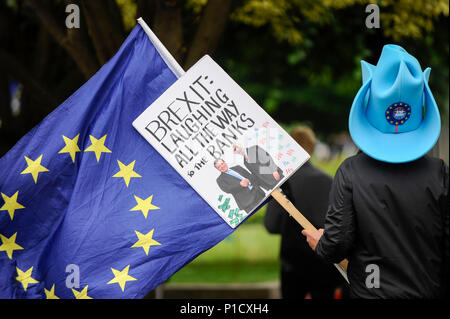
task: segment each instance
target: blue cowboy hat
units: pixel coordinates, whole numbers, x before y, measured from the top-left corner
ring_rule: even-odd
[[[432,148],[439,138],[441,127],[440,115],[437,105],[428,85],[429,76],[431,69],[427,68],[423,73],[418,60],[398,45],[389,44],[384,46],[378,62],[376,66],[361,60],[363,83],[352,104],[349,119],[349,131],[354,142],[364,153],[373,158],[381,161],[393,163],[402,163],[412,161],[423,156]]]

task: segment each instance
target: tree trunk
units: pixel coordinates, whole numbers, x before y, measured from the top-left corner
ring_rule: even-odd
[[[11,121],[12,114],[11,113],[10,103],[9,84],[8,77],[6,72],[0,72],[0,121],[1,119],[0,132],[1,132],[7,124],[7,123]]]
[[[87,80],[98,70],[98,64],[95,58],[91,53],[86,45],[74,37],[69,37],[61,26],[56,21],[52,15],[40,2],[31,0],[24,0],[24,4],[28,7],[33,10],[40,20],[42,25],[46,28],[49,33],[69,54],[76,63]],[[73,28],[73,33],[81,31]]]
[[[155,11],[156,4],[156,0],[137,0],[137,16],[136,18],[142,17],[147,24],[149,25],[153,25],[153,19]]]
[[[33,73],[35,79],[40,81],[43,80],[46,70],[47,70],[50,57],[51,43],[51,38],[49,34],[45,28],[40,27],[38,37],[38,41],[36,44],[37,47],[35,59],[34,58]]]
[[[18,82],[22,83],[24,87],[27,87],[27,90],[32,93],[34,100],[36,106],[41,106],[42,113],[46,114],[53,110],[57,103],[55,98],[42,86],[40,82],[35,79],[22,65],[23,64],[19,61],[12,55],[0,48],[0,70],[6,74],[12,75]]]
[[[183,1],[171,0],[157,0],[155,3],[155,9],[154,20],[152,26],[153,31],[168,50],[181,65],[184,54],[183,42],[182,25],[181,12]]]
[[[96,51],[97,57],[101,65],[105,64],[116,52],[119,48],[124,40],[124,32],[122,20],[116,21],[117,17],[117,7],[115,1],[107,0],[98,1],[86,0],[82,0],[81,3],[91,37]]]
[[[2,125],[0,131],[0,156],[7,152],[28,130],[39,122],[42,118],[53,110],[57,106],[57,102],[51,94],[29,73],[15,57],[2,49],[0,49],[0,84],[2,88],[0,110],[0,117],[2,121]],[[20,114],[17,117],[12,115],[10,104],[10,97],[9,92],[5,92],[9,87],[8,77],[3,75],[10,75],[17,81],[23,85]]]
[[[209,0],[205,8],[198,28],[195,36],[192,42],[186,59],[184,65],[185,69],[187,69],[197,62],[204,54],[212,54],[216,48],[219,40],[224,30],[230,14],[233,0]]]

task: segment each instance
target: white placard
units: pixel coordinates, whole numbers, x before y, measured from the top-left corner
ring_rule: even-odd
[[[278,187],[309,159],[309,154],[299,145],[214,61],[207,54],[193,66],[140,115],[132,124],[137,130],[179,173],[220,216],[233,228],[238,225],[269,196],[272,190]]]

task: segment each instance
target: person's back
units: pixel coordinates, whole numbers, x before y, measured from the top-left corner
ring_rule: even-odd
[[[444,288],[446,265],[444,252],[448,247],[448,168],[442,160],[428,157],[423,157],[412,162],[397,164],[376,161],[363,153],[359,154],[348,159],[340,166],[335,183],[341,183],[340,189],[351,188],[351,199],[354,223],[354,228],[350,227],[349,231],[353,232],[353,245],[349,250],[348,256],[350,264],[348,274],[352,296],[366,298],[439,298]],[[379,275],[379,283],[367,284],[368,275],[376,270]],[[337,261],[343,257],[336,251],[333,256],[327,254],[327,259]]]
[[[440,135],[441,121],[438,107],[428,84],[430,67],[422,71],[419,61],[400,46],[388,44],[384,46],[376,66],[362,61],[363,84],[353,100],[349,118],[349,131],[353,141],[362,152],[344,162],[336,173],[330,195],[330,204],[326,217],[324,229],[302,231],[312,249],[325,260],[336,262],[348,257],[348,275],[350,282],[351,296],[363,298],[438,298],[448,294],[449,218],[448,187],[448,167],[442,160],[431,158],[426,155],[434,146]]]

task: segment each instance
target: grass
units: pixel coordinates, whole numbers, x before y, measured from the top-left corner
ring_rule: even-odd
[[[249,220],[228,237],[217,245],[204,253],[180,270],[170,278],[170,283],[205,283],[209,282],[220,283],[234,282],[234,283],[271,281],[279,279],[279,257],[280,236],[271,234],[267,232],[261,222],[261,217],[255,217],[259,214],[263,215],[264,211],[259,211],[252,216]],[[250,219],[260,220],[256,222]]]
[[[342,155],[338,155],[340,156],[337,156],[333,159],[329,161],[320,161],[314,156],[312,156],[311,161],[314,166],[320,169],[325,172],[331,176],[334,176],[337,170],[341,164],[345,159],[346,158]]]
[[[281,238],[280,235],[269,234],[264,227],[263,222],[265,211],[264,207],[254,214],[232,234],[217,245],[199,256],[172,276],[169,280],[170,283],[241,283],[260,282],[278,280],[280,271],[279,256],[280,242]],[[344,159],[342,156],[327,162],[320,162],[313,157],[311,160],[314,165],[332,176],[334,176],[339,166]]]
[[[252,283],[270,281],[274,281],[279,279],[279,266],[276,264],[234,264],[214,264],[202,263],[195,265],[190,265],[185,267],[170,278],[168,283]]]

